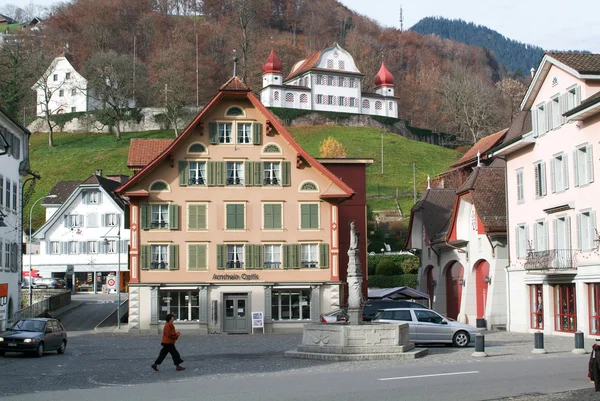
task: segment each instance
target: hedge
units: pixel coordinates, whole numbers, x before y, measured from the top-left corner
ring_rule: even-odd
[[[405,255],[385,255],[377,254],[379,255],[368,256],[368,271],[370,275],[375,275],[378,264],[383,260],[391,260],[393,264],[397,267],[400,273],[408,274],[412,274],[417,273],[418,268],[419,264],[419,259],[417,256]]]
[[[413,288],[417,288],[418,284],[418,274],[405,274],[403,275],[386,276],[378,275],[368,276],[368,288],[388,288],[405,286]]]

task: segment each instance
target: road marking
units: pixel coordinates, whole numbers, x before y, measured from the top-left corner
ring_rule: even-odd
[[[476,374],[480,372],[478,371],[467,371],[463,372],[453,372],[449,373],[431,374],[427,375],[407,376],[401,377],[381,378],[376,380],[380,380],[378,381],[400,380],[418,378],[427,378],[431,377],[448,376],[457,375]]]

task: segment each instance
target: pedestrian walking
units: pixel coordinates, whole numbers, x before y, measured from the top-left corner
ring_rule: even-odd
[[[158,367],[170,352],[177,371],[181,371],[186,368],[179,365],[183,362],[175,346],[175,343],[180,336],[180,332],[177,332],[173,323],[174,319],[174,315],[169,313],[166,317],[166,322],[163,331],[163,336],[161,342],[162,348],[157,359],[151,367],[156,371],[158,371]]]
[[[42,315],[42,317],[47,318],[52,318],[52,314],[51,314],[49,309],[45,309]]]

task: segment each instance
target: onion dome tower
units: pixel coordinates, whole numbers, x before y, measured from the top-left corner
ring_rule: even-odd
[[[280,59],[276,55],[272,48],[271,51],[263,67],[263,88],[272,85],[276,85],[280,86],[283,84],[282,63]]]
[[[392,75],[386,67],[384,62],[382,60],[381,66],[378,72],[375,76],[374,80],[375,88],[375,93],[385,96],[394,96],[394,79]]]

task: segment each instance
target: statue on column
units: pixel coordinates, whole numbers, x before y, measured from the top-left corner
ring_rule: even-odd
[[[359,234],[356,230],[355,225],[355,221],[351,221],[350,224],[350,243],[349,250],[357,250],[359,246]]]
[[[347,285],[348,283],[348,311],[351,323],[360,324],[362,319],[362,307],[363,303],[362,286],[363,279],[360,259],[359,238],[359,234],[356,229],[355,221],[350,221],[350,242],[348,252]]]

